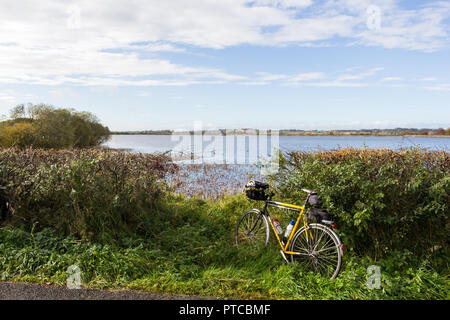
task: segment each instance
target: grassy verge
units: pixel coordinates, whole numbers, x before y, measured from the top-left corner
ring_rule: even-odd
[[[190,197],[175,194],[169,183],[181,184],[181,190],[190,191],[200,184],[197,180],[189,180],[165,155],[137,155],[101,150],[70,150],[2,149],[0,155],[0,280],[66,284],[68,267],[75,264],[81,269],[83,286],[93,288],[125,288],[165,293],[252,299],[450,299],[448,238],[450,198],[450,155],[444,152],[373,150],[344,150],[314,153],[292,153],[282,157],[278,174],[270,177],[278,198],[300,204],[304,195],[300,193],[302,187],[316,189],[322,197],[323,205],[335,214],[339,227],[338,234],[348,247],[341,273],[337,279],[330,281],[302,270],[294,264],[284,264],[275,243],[253,250],[237,249],[233,244],[234,229],[240,214],[258,205],[242,196],[224,196],[220,188],[218,193],[186,192]],[[215,170],[205,179],[208,168],[194,172],[194,177],[202,177],[208,190],[217,186],[226,186],[227,172]],[[380,289],[369,289],[367,268],[372,265],[381,267]],[[291,218],[275,210],[270,212],[285,226]],[[168,182],[169,172],[175,179]]]
[[[17,228],[8,227],[0,229],[0,280],[5,281],[27,281],[65,285],[67,277],[66,271],[68,266],[75,264],[81,268],[83,286],[91,288],[125,288],[172,294],[185,294],[226,298],[263,299],[450,299],[449,278],[445,271],[439,272],[432,267],[426,257],[418,258],[408,251],[394,251],[376,261],[367,257],[345,256],[343,270],[337,279],[329,281],[311,273],[305,273],[295,265],[284,264],[273,241],[269,247],[250,251],[239,250],[232,245],[234,227],[238,214],[253,205],[242,197],[236,196],[213,202],[177,197],[168,198],[166,208],[152,215],[171,218],[158,220],[155,230],[159,230],[154,237],[146,239],[135,237],[124,237],[114,244],[104,244],[79,240],[75,238],[58,236],[52,228],[36,232],[27,232]],[[369,289],[366,282],[368,278],[367,269],[372,264],[381,268],[381,289]]]

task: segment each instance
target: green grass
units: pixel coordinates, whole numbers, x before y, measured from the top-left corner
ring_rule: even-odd
[[[430,257],[417,257],[409,251],[392,251],[389,255],[377,259],[357,257],[353,254],[346,255],[341,273],[337,279],[330,281],[312,273],[306,273],[294,264],[284,264],[274,241],[267,247],[251,250],[237,249],[233,244],[234,226],[240,214],[252,205],[242,196],[227,197],[219,201],[203,201],[180,196],[167,198],[166,208],[152,214],[155,218],[154,235],[147,238],[125,236],[113,244],[89,242],[61,236],[50,228],[37,232],[27,232],[15,227],[0,228],[0,281],[24,281],[65,285],[67,277],[66,271],[68,266],[75,264],[81,268],[83,286],[91,288],[124,288],[171,294],[182,294],[228,298],[255,299],[450,299],[449,275],[446,266],[446,255],[442,253],[443,267],[439,270],[431,266]],[[369,289],[366,283],[368,276],[366,270],[369,265],[378,265],[381,269],[381,289]]]
[[[437,152],[346,149],[309,154],[295,152],[282,157],[278,174],[271,177],[277,199],[300,204],[304,195],[300,191],[303,186],[317,190],[322,198],[324,207],[333,212],[339,225],[338,234],[347,246],[342,272],[333,282],[304,271],[294,264],[284,264],[276,244],[252,250],[236,248],[233,244],[234,230],[239,217],[245,211],[263,204],[249,201],[243,195],[218,197],[214,201],[209,191],[204,201],[198,198],[206,193],[193,194],[191,198],[176,194],[167,185],[168,174],[181,174],[165,155],[141,155],[99,150],[69,150],[57,151],[5,149],[0,151],[0,280],[66,284],[68,267],[75,264],[82,270],[83,286],[91,288],[124,288],[163,293],[250,299],[450,299],[448,246],[450,177],[450,155],[445,152]],[[367,267],[377,265],[381,270],[381,289],[369,289],[367,285]],[[271,215],[278,218],[284,227],[291,218],[273,208]],[[212,180],[205,190],[222,185],[219,180]],[[186,190],[196,189],[181,175]],[[206,167],[197,174],[207,178]]]

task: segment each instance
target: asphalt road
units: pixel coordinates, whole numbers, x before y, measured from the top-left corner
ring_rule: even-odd
[[[69,289],[63,286],[46,285],[36,284],[0,282],[0,300],[182,300],[205,299],[209,299],[195,296],[168,295],[145,293],[137,291],[127,290],[104,290],[82,289]]]

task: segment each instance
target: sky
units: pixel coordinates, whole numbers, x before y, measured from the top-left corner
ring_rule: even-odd
[[[346,129],[406,127],[425,128],[450,127],[450,1],[286,0],[202,0],[64,1],[0,0],[0,116],[8,117],[8,110],[20,103],[42,103],[93,113],[113,131],[132,130],[191,129],[199,120],[204,128],[315,129]]]

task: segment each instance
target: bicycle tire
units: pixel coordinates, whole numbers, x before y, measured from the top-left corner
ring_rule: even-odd
[[[236,226],[235,235],[235,243],[237,246],[241,245],[245,243],[249,243],[254,245],[259,244],[267,245],[269,241],[269,225],[266,217],[260,210],[256,209],[252,209],[244,213],[240,218]]]
[[[289,251],[296,252],[303,251],[303,254],[295,255],[291,254],[291,262],[297,261],[298,262],[309,271],[313,271],[314,273],[329,276],[330,280],[336,278],[341,270],[343,253],[342,248],[342,244],[338,236],[328,227],[322,224],[315,223],[307,225],[308,237],[307,239],[304,226],[296,232],[293,236]],[[331,272],[330,276],[330,269],[332,268]],[[313,237],[311,239],[311,233]]]

